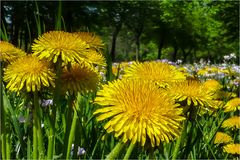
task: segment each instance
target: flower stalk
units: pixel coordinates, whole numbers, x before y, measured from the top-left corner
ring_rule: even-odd
[[[7,133],[6,136],[6,159],[11,159],[11,142],[10,137],[11,139],[10,133]]]
[[[115,159],[116,159],[124,146],[124,143],[121,141],[118,142],[118,143],[111,152],[107,155],[106,160]]]
[[[34,136],[37,136],[35,137],[33,137],[35,141],[36,142],[32,145],[34,145],[34,149],[36,150],[37,148],[39,155],[40,160],[41,159],[45,158],[44,157],[44,148],[42,135],[41,126],[41,117],[40,113],[39,100],[38,93],[36,90],[34,93],[34,100],[33,117],[33,125],[34,129],[33,127]],[[36,153],[35,153],[35,157],[36,155]],[[34,152],[38,152],[36,151],[35,151]],[[35,138],[37,137],[37,139]],[[35,146],[36,145],[38,146]]]
[[[1,106],[0,104],[1,109],[0,107],[1,125],[0,133],[1,137],[0,136],[1,140],[1,155],[4,160],[6,157],[6,152],[5,148],[6,150],[5,146],[6,142],[5,131],[5,122],[4,111],[5,113],[3,106],[3,86],[2,82],[3,78],[2,79],[3,75],[3,63],[4,62],[0,61],[0,100]]]
[[[66,159],[69,159],[70,157],[71,149],[73,141],[75,137],[75,133],[77,121],[78,118],[77,111],[79,109],[79,105],[78,104],[74,105],[76,106],[76,110],[74,107],[74,115],[71,127],[68,141],[67,150]]]
[[[185,120],[184,124],[183,125],[182,131],[180,136],[177,140],[173,153],[173,155],[172,159],[175,160],[176,160],[177,157],[180,149],[181,147],[182,140],[186,137],[187,131],[188,120]]]
[[[73,98],[70,96],[68,100],[68,108],[66,120],[66,125],[64,137],[64,146],[68,146],[66,145],[68,145],[68,141],[71,128],[72,118],[73,108],[72,110],[73,106]],[[64,147],[63,150],[63,157],[66,157],[67,153],[67,149]]]
[[[133,149],[134,149],[135,145],[135,143],[131,143],[129,146],[127,151],[123,159],[124,160],[128,160],[131,154]]]
[[[62,66],[61,68],[62,63],[62,59],[60,58],[58,58],[56,65],[56,77],[55,90],[53,100],[54,106],[53,104],[52,113],[50,116],[50,125],[48,141],[48,148],[47,159],[53,159],[54,152],[55,140],[55,129],[56,117],[57,107],[59,107],[60,103],[60,88],[61,83],[60,78],[62,71]]]

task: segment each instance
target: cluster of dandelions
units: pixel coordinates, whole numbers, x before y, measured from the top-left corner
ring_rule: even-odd
[[[33,54],[29,55],[11,45],[10,43],[5,42],[1,42],[1,56],[4,61],[11,62],[6,69],[4,77],[4,81],[7,82],[7,89],[17,92],[23,89],[28,92],[40,91],[42,87],[55,86],[56,72],[55,63],[61,62],[61,66],[71,66],[65,71],[63,71],[63,75],[64,89],[66,91],[82,91],[95,90],[100,79],[97,72],[94,68],[94,64],[101,65],[105,65],[105,59],[102,53],[103,43],[99,37],[87,32],[71,33],[60,31],[52,31],[44,34],[34,41],[32,48]],[[87,84],[89,82],[89,86],[86,88]],[[93,81],[87,81],[90,79]],[[92,76],[93,78],[88,78]]]
[[[138,141],[143,147],[148,141],[152,147],[157,146],[164,142],[168,142],[172,140],[176,140],[180,135],[183,121],[187,118],[183,111],[187,108],[200,106],[204,108],[209,107],[213,99],[213,94],[210,89],[206,88],[204,84],[195,80],[187,80],[185,75],[174,66],[163,62],[143,62],[145,63],[134,62],[132,65],[124,70],[123,78],[109,83],[103,86],[101,90],[97,94],[96,103],[104,107],[97,109],[94,114],[97,115],[97,120],[102,121],[108,119],[104,127],[108,133],[113,133],[116,137],[120,137],[124,143],[130,141],[133,145]]]
[[[104,126],[104,127],[108,133],[113,133],[116,137],[120,137],[125,144],[128,141],[134,144],[138,142],[143,146],[147,143],[146,138],[152,146],[152,147],[157,146],[161,143],[177,139],[181,131],[182,125],[184,120],[192,120],[196,114],[203,115],[207,113],[212,113],[219,108],[224,108],[225,111],[233,111],[239,109],[235,102],[236,100],[231,100],[223,107],[223,99],[227,97],[223,97],[222,85],[216,80],[212,79],[202,82],[180,69],[170,64],[162,62],[146,62],[142,63],[134,62],[123,70],[122,78],[104,85],[101,90],[97,93],[96,103],[104,107],[97,109],[94,114],[97,115],[97,120],[99,121],[108,120]],[[223,150],[229,153],[234,153],[226,149],[227,145]],[[233,142],[231,138],[227,137],[226,138],[229,142]],[[233,119],[228,125],[232,124]]]
[[[38,37],[32,45],[32,53],[28,54],[7,42],[1,41],[0,44],[0,59],[4,64],[4,75],[3,79],[6,85],[6,89],[12,92],[21,93],[31,93],[29,94],[35,97],[31,100],[34,105],[32,112],[33,112],[33,150],[32,159],[44,158],[53,159],[55,149],[54,142],[55,133],[56,109],[60,104],[59,96],[66,94],[69,96],[76,97],[79,93],[84,94],[88,92],[96,91],[101,80],[99,73],[95,68],[96,65],[103,66],[107,65],[103,54],[104,45],[101,39],[93,33],[83,32],[70,33],[62,31],[50,31]],[[39,107],[38,100],[40,93],[47,90],[53,97],[53,101],[54,109],[48,112],[51,119],[49,131],[44,131],[49,134],[48,136],[48,145],[43,144],[42,130],[39,130],[42,121],[44,121],[38,112],[42,109]],[[48,151],[46,155],[44,146],[48,146]],[[66,150],[69,150],[72,144],[67,145]],[[3,149],[6,149],[7,144],[3,144]],[[67,152],[66,159],[71,153]]]
[[[94,103],[100,105],[93,114],[96,116],[97,121],[104,121],[104,129],[109,133],[120,139],[124,143],[129,143],[134,144],[138,143],[142,146],[150,145],[153,147],[178,139],[181,134],[184,122],[193,120],[197,114],[202,115],[215,110],[223,106],[223,94],[222,87],[218,81],[212,79],[202,82],[188,73],[182,68],[178,68],[174,65],[163,62],[146,62],[142,63],[136,62],[122,70],[122,77],[107,84],[100,85],[101,77],[95,67],[96,65],[101,66],[106,65],[102,50],[104,45],[99,37],[91,33],[85,32],[71,33],[60,31],[53,31],[44,34],[34,41],[32,48],[33,54],[27,54],[6,42],[0,42],[1,52],[1,61],[7,62],[4,71],[4,79],[7,89],[14,92],[32,92],[37,93],[47,88],[63,94],[74,96],[78,93],[85,94],[86,92],[97,91],[97,93]],[[216,136],[215,143],[231,143],[223,148],[225,152],[232,153],[236,153],[233,148],[239,144],[234,144],[231,137],[219,132]],[[226,112],[239,110],[239,100],[232,99],[223,107]],[[230,128],[239,128],[238,117],[233,117],[223,123],[223,127]],[[50,136],[48,146],[52,146],[54,142],[50,137],[54,137],[54,130]],[[69,144],[67,148],[71,148],[72,136],[68,138]],[[38,149],[39,155],[44,154],[44,150]],[[47,158],[53,159],[53,154],[50,153]],[[69,159],[69,153],[66,151],[67,155],[63,158]],[[33,158],[38,158],[37,154],[33,154]],[[176,147],[176,153],[180,149]],[[50,148],[50,152],[55,150]],[[99,86],[100,90],[97,90]],[[70,132],[76,132],[71,130]]]

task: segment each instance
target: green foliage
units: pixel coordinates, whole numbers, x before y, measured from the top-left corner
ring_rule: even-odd
[[[1,33],[2,39],[6,39],[6,32],[10,38],[10,42],[16,45],[18,44],[27,51],[31,50],[29,45],[40,33],[62,27],[63,25],[64,30],[69,31],[77,31],[81,30],[94,31],[102,36],[109,48],[109,53],[114,42],[116,47],[112,54],[116,54],[117,60],[128,59],[133,59],[128,57],[131,53],[137,54],[140,59],[144,57],[144,61],[148,59],[143,53],[145,45],[152,41],[156,43],[155,50],[158,50],[158,54],[161,58],[162,48],[173,47],[176,53],[172,55],[185,59],[190,59],[194,53],[200,54],[195,57],[201,57],[203,51],[209,54],[206,58],[216,58],[219,60],[226,54],[231,52],[238,53],[238,38],[239,32],[238,28],[239,2],[233,1],[211,1],[207,0],[201,1],[171,1],[166,0],[162,1],[114,1],[106,3],[104,2],[72,2],[68,3],[62,2],[34,2],[30,1],[24,2],[12,2],[4,1],[2,6],[3,17],[9,17],[2,19]],[[116,35],[117,41],[113,42],[112,36],[114,32],[115,28],[120,26],[120,33]],[[60,5],[68,6],[61,11],[57,6]],[[24,12],[19,8],[26,8]],[[154,56],[148,56],[150,60]],[[13,30],[14,26],[17,29]],[[55,19],[57,23],[53,21]]]

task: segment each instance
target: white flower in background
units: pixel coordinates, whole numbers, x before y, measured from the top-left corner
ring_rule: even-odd
[[[233,65],[231,68],[233,71],[240,74],[240,66],[238,66],[234,64]]]
[[[232,53],[229,55],[231,59],[235,59],[236,57],[235,53]]]
[[[224,61],[228,61],[236,59],[236,54],[235,53],[231,53],[228,55],[223,56],[224,60]]]
[[[78,148],[77,155],[80,156],[85,154],[86,152],[86,150],[85,149],[80,147],[79,145]],[[73,156],[74,146],[74,144],[72,144],[71,149],[71,154],[70,152],[71,156]]]
[[[106,79],[105,73],[101,71],[99,73],[102,78],[102,81],[104,82],[108,81]]]
[[[170,61],[167,59],[161,59],[160,62],[167,63]]]
[[[132,65],[133,63],[133,61],[128,62],[129,65]]]
[[[78,150],[77,154],[78,156],[83,155],[86,153],[85,149],[78,146]]]
[[[180,65],[181,63],[182,65],[182,60],[179,60],[179,58],[176,62],[176,64]]]
[[[227,60],[227,61],[231,59],[229,55],[225,55],[223,58],[225,59],[223,60]]]

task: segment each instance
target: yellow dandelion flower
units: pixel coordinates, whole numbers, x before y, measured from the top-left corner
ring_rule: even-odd
[[[76,34],[84,41],[88,44],[89,44],[90,48],[95,49],[98,51],[103,48],[104,44],[99,36],[95,35],[94,33],[86,32],[77,32]]]
[[[221,69],[220,68],[219,73],[230,74],[230,71],[227,69]]]
[[[221,132],[217,132],[215,136],[214,143],[214,144],[218,144],[225,143],[233,142],[233,141],[232,137],[225,133]]]
[[[81,39],[76,34],[60,31],[53,31],[45,33],[44,34],[34,41],[34,43],[32,46],[33,54],[37,56],[37,57],[41,59],[46,58],[50,61],[52,61],[56,63],[58,58],[62,59],[64,63],[74,62],[78,62],[86,58],[86,54],[88,54],[89,49],[89,45],[88,45]]]
[[[222,86],[217,80],[211,79],[212,80],[208,80],[203,83],[203,88],[207,89],[205,90],[212,93],[216,93],[218,91],[222,88]]]
[[[200,106],[209,105],[212,101],[212,93],[207,92],[203,86],[201,82],[194,80],[188,80],[181,82],[177,82],[173,84],[169,87],[169,92],[172,97],[173,95],[173,98],[181,102],[185,100],[190,107],[191,104],[195,106],[200,105]]]
[[[239,129],[240,127],[240,117],[238,116],[234,116],[226,120],[222,123],[222,127],[225,128],[230,128],[234,129],[235,128]]]
[[[93,50],[89,50],[87,54],[86,53],[85,58],[77,62],[79,63],[83,63],[87,62],[87,63],[99,65],[104,66],[106,66],[106,60],[104,56],[100,53],[97,52]],[[67,62],[63,62],[62,66],[63,64],[63,66],[67,66],[69,62],[65,63]],[[71,61],[70,63],[75,63],[75,61]]]
[[[214,99],[222,99],[222,100],[236,97],[238,95],[236,93],[232,92],[223,91],[219,91],[214,94]]]
[[[197,74],[200,75],[205,76],[203,75],[215,73],[216,74],[223,73],[223,71],[222,73],[220,69],[216,67],[213,67],[209,66],[211,67],[206,67],[198,70]]]
[[[73,64],[71,68],[68,70],[66,66],[63,70],[63,72],[61,77],[62,83],[62,87],[64,91],[69,91],[70,93],[79,92],[85,93],[86,92],[91,91],[95,91],[97,88],[98,83],[100,80],[100,76],[91,65],[81,62],[83,63],[77,64]]]
[[[39,90],[40,90],[42,86],[47,86],[47,87],[51,85],[54,86],[54,83],[55,75],[52,71],[52,70],[48,68],[48,62],[44,61],[40,61],[37,57],[31,55],[27,55],[20,58],[15,61],[8,66],[5,71],[4,80],[8,83],[6,87],[7,88],[11,91],[19,92],[20,90],[24,89],[28,92]]]
[[[212,73],[217,73],[221,70],[217,67],[212,67],[208,69],[210,70],[209,71]]]
[[[113,132],[115,133],[115,137],[121,137],[124,143],[129,140],[133,143],[139,142],[143,146],[145,145],[147,137],[151,142],[151,146],[157,146],[164,141],[168,142],[179,136],[180,128],[180,122],[185,118],[181,116],[182,112],[182,109],[177,107],[178,105],[175,104],[173,99],[169,97],[163,89],[159,89],[156,85],[148,81],[144,81],[140,79],[124,79],[111,82],[107,85],[103,85],[103,89],[98,92],[94,102],[105,107],[98,109],[94,112],[95,116],[98,113],[97,120],[100,121],[108,119],[108,121],[104,127],[108,133]]]
[[[86,56],[86,60],[87,62],[99,65],[106,66],[106,62],[105,58],[102,54],[97,52],[93,50],[90,50],[88,54]]]
[[[184,74],[182,75],[185,75],[187,77],[191,76],[185,67],[179,67],[178,70]]]
[[[214,100],[210,102],[210,106],[216,109],[223,108],[223,107],[225,103],[223,101],[219,100]]]
[[[240,98],[236,97],[237,98],[234,98],[227,102],[227,104],[223,107],[225,108],[225,112],[230,112],[238,110],[236,109],[240,110]]]
[[[22,56],[26,55],[26,53],[20,49],[16,48],[15,46],[10,43],[4,41],[0,41],[0,61],[5,61],[10,62]]]
[[[228,144],[223,147],[225,153],[226,152],[232,154],[236,154],[240,155],[240,144]]]
[[[129,66],[131,62],[120,62],[120,67],[123,68],[129,67]]]
[[[197,71],[197,75],[204,75],[208,74],[208,70],[207,70],[204,68],[201,69]]]
[[[176,67],[166,63],[158,62],[143,62],[145,63],[134,62],[131,66],[125,69],[125,73],[124,77],[131,78],[138,78],[155,82],[162,86],[164,86],[168,85],[168,83],[185,80],[187,78],[179,71],[178,71]]]

